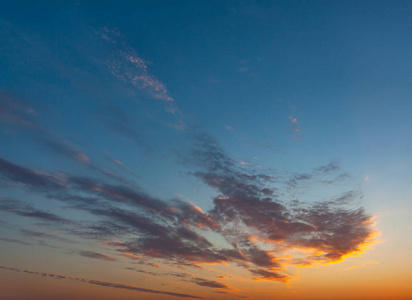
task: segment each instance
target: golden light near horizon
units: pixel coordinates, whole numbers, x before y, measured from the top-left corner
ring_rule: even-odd
[[[408,79],[412,76],[411,2],[398,0],[353,2],[283,1],[202,2],[176,1],[92,1],[35,3],[5,0],[0,11],[0,235],[0,298],[5,300],[98,299],[111,300],[141,298],[151,300],[184,299],[335,300],[412,300],[410,281],[412,267],[411,210],[410,192],[411,168],[412,93]]]

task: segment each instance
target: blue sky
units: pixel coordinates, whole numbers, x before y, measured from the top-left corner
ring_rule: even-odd
[[[265,299],[273,286],[285,293],[282,299],[295,299],[287,292],[294,291],[297,299],[304,299],[311,267],[301,277],[296,266],[321,265],[351,257],[367,243],[376,245],[358,258],[344,259],[343,266],[362,265],[379,274],[399,274],[398,286],[383,286],[381,292],[399,291],[398,299],[409,296],[405,278],[412,261],[390,261],[390,253],[403,257],[411,250],[412,240],[407,236],[412,224],[409,219],[412,145],[411,36],[411,3],[407,1],[162,1],[68,1],[54,2],[2,1],[0,16],[1,39],[0,44],[0,243],[5,250],[0,272],[4,277],[15,269],[29,271],[21,283],[33,277],[32,269],[92,279],[99,275],[102,281],[128,282],[126,254],[142,257],[140,275],[131,283],[139,287],[151,276],[151,289],[158,291],[168,284],[172,294],[183,288],[192,295],[202,295],[192,286],[227,291],[215,297],[237,297],[241,295]],[[63,264],[67,257],[84,266],[84,275]],[[218,283],[221,264],[230,268],[223,277],[233,276],[228,284]],[[159,243],[166,236],[182,243],[165,250]],[[275,285],[261,286],[262,295],[256,295],[257,279],[266,279]],[[167,261],[188,264],[179,276],[170,274],[179,271]],[[169,271],[161,276],[151,269],[154,263]],[[37,297],[56,296],[57,291],[44,289]],[[21,299],[22,295],[10,288],[6,293],[12,299]],[[216,263],[215,269],[194,270],[205,263]],[[318,299],[331,297],[311,290],[309,294]],[[178,284],[171,284],[173,276],[185,279]],[[237,278],[251,282],[246,289]],[[351,286],[356,280],[346,279],[344,286]],[[190,255],[181,249],[190,245]],[[356,300],[360,293],[346,296]],[[94,259],[102,265],[87,264]],[[381,281],[371,278],[371,286]]]

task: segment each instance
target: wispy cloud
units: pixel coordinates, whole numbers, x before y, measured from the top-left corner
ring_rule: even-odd
[[[70,240],[64,237],[62,237],[55,233],[42,232],[33,230],[25,229],[23,229],[19,231],[23,236],[32,238],[47,239],[51,239],[63,242],[71,243],[75,243],[74,242],[73,240]]]
[[[116,259],[114,258],[101,253],[99,253],[92,251],[81,251],[78,253],[82,256],[90,258],[102,260],[109,261],[115,261]]]
[[[33,244],[23,241],[19,239],[9,238],[0,238],[1,241],[3,241],[7,242],[20,244],[26,246],[32,246]]]
[[[168,110],[173,113],[176,112],[175,107],[172,103],[174,100],[170,95],[165,85],[149,72],[148,63],[138,55],[134,49],[123,42],[120,35],[113,29],[103,28],[100,32],[101,36],[107,41],[116,47],[117,51],[117,55],[113,55],[108,58],[107,64],[113,75],[126,84],[145,91],[150,94],[153,98],[161,100],[167,103]]]
[[[166,291],[156,290],[143,288],[135,286],[103,281],[90,279],[81,278],[55,274],[51,273],[34,271],[27,270],[0,266],[0,269],[23,273],[45,277],[57,279],[62,279],[75,281],[90,284],[106,287],[128,290],[139,292],[158,294],[161,294],[170,296],[183,298],[202,299],[207,299],[202,297],[187,294],[170,292]]]
[[[125,182],[127,180],[118,175],[113,171],[102,168],[91,161],[91,159],[87,154],[80,150],[77,146],[42,126],[38,119],[38,115],[33,108],[30,107],[19,98],[10,94],[3,90],[0,90],[0,122],[4,122],[17,127],[15,128],[29,135],[34,142],[44,147],[52,153],[58,155],[90,169],[95,172],[120,182]],[[118,130],[133,139],[133,131],[130,126],[125,126],[125,128]],[[125,122],[126,118],[123,116],[118,118],[121,119]]]
[[[288,119],[290,119],[292,123],[292,127],[293,131],[294,131],[298,133],[300,132],[300,130],[298,126],[298,121],[296,117],[292,117],[292,116]]]
[[[375,261],[371,261],[367,262],[357,265],[352,266],[344,270],[348,271],[361,267],[363,267],[367,265],[374,264],[379,264],[379,262]]]
[[[61,217],[55,214],[34,208],[34,207],[24,202],[11,198],[7,197],[7,198],[0,197],[0,210],[9,212],[20,216],[32,218],[55,223],[60,223],[65,224],[72,223],[72,221]]]
[[[192,280],[191,281],[197,284],[197,285],[206,287],[222,289],[229,289],[231,288],[227,285],[216,281],[204,279],[205,278],[192,278]]]
[[[10,123],[22,126],[33,127],[35,128],[39,126],[35,122],[34,118],[37,114],[35,110],[31,107],[25,104],[18,99],[18,97],[12,95],[4,90],[0,89],[0,122]]]
[[[157,273],[152,272],[143,270],[130,267],[126,267],[127,270],[131,270],[137,272],[150,275],[155,276],[159,276],[159,274]]]

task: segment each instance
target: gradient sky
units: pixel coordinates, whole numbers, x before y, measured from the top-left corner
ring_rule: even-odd
[[[70,299],[288,299],[412,299],[411,183],[412,179],[412,1],[0,1],[0,298],[5,300]]]

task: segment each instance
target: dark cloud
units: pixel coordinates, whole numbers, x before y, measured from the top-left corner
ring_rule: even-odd
[[[157,264],[149,262],[150,261],[143,260],[141,260],[137,262],[132,262],[135,264],[146,265],[156,268],[160,268]]]
[[[23,235],[27,237],[33,238],[48,239],[52,239],[64,242],[73,243],[75,242],[73,241],[63,237],[61,237],[55,234],[53,234],[42,232],[31,230],[25,229],[23,229],[19,232]]]
[[[21,216],[25,217],[34,218],[41,220],[56,223],[69,224],[73,222],[69,220],[48,212],[34,208],[30,204],[8,197],[4,199],[0,198],[0,210],[9,212]]]
[[[147,271],[134,268],[130,267],[126,267],[127,270],[131,270],[137,272],[146,274],[154,276],[158,276],[161,275],[153,272],[151,272]]]
[[[113,220],[117,223],[121,222],[126,225],[138,232],[152,236],[163,236],[168,234],[172,229],[160,224],[156,223],[156,221],[151,218],[146,217],[138,214],[129,210],[125,210],[117,207],[112,207],[110,206],[105,208],[87,208],[88,211],[95,215],[104,216],[111,220]]]
[[[193,278],[191,281],[197,284],[197,285],[206,287],[224,289],[229,289],[231,288],[227,285],[216,281],[204,279],[202,278]]]
[[[209,215],[204,213],[197,207],[192,204],[187,203],[177,199],[172,199],[173,214],[173,218],[175,218],[176,222],[183,225],[186,225],[200,229],[217,229],[220,225],[214,221]]]
[[[290,277],[286,272],[286,265],[292,263],[308,264],[318,262],[339,261],[343,257],[359,251],[361,247],[373,234],[370,216],[361,208],[355,208],[354,204],[362,197],[361,193],[354,191],[347,192],[328,201],[313,203],[300,202],[294,195],[288,202],[288,190],[300,188],[308,183],[322,183],[323,177],[339,171],[337,164],[330,164],[305,173],[282,176],[239,166],[209,135],[201,134],[195,137],[193,150],[187,159],[196,163],[198,171],[191,174],[219,193],[213,200],[213,206],[208,212],[204,212],[194,205],[175,199],[164,201],[149,195],[139,188],[122,185],[109,184],[101,180],[64,174],[59,177],[43,172],[34,171],[3,160],[0,161],[0,173],[5,181],[19,184],[39,192],[46,193],[48,197],[68,204],[70,208],[85,211],[93,215],[98,221],[86,223],[79,222],[70,229],[72,233],[85,237],[101,239],[114,236],[119,242],[108,244],[139,263],[148,265],[147,259],[136,258],[143,256],[181,266],[192,266],[203,263],[235,263],[248,269],[259,278],[270,280],[285,281]],[[47,219],[62,222],[58,216],[34,210],[3,206],[7,210],[23,216]],[[214,232],[224,237],[231,247],[223,249],[215,245],[202,234],[202,230]],[[322,254],[303,254],[290,261],[282,258],[282,252],[290,249],[304,249]],[[89,257],[104,259],[99,253],[89,253]],[[207,281],[197,281],[202,284],[207,285]],[[287,188],[281,190],[282,185]]]
[[[292,177],[289,181],[288,183],[289,187],[294,188],[296,188],[300,183],[305,182],[306,182],[312,179],[314,175],[312,174],[303,173],[301,174],[297,174]]]
[[[374,230],[371,226],[370,218],[362,208],[356,209],[351,206],[361,195],[357,192],[348,192],[330,201],[308,204],[297,201],[285,202],[279,202],[279,190],[270,185],[275,184],[283,184],[280,178],[239,168],[225,153],[217,144],[215,140],[206,135],[200,135],[194,144],[193,155],[204,170],[193,174],[221,194],[214,198],[214,206],[209,214],[221,227],[221,233],[234,248],[240,250],[247,261],[260,268],[251,270],[252,273],[266,279],[285,281],[289,277],[281,272],[284,272],[282,266],[285,262],[276,258],[276,251],[270,252],[260,249],[254,241],[258,241],[277,247],[315,249],[319,250],[324,253],[317,257],[306,257],[307,260],[326,262],[340,260],[343,256],[359,251],[361,245],[367,241],[372,235]],[[295,174],[284,182],[289,189],[295,189],[310,182],[314,183],[321,182],[323,176],[340,170],[334,162],[308,173]],[[273,267],[278,271],[273,273]]]
[[[323,166],[322,166],[316,169],[316,171],[323,173],[328,173],[332,172],[337,171],[341,168],[339,166],[336,162],[332,162],[327,165]]]
[[[112,257],[108,256],[104,254],[99,253],[91,251],[80,251],[79,254],[85,257],[91,258],[108,261],[115,261],[116,259]]]
[[[250,272],[255,275],[258,276],[257,279],[267,280],[286,281],[288,280],[288,277],[285,275],[270,271],[269,271],[262,269],[254,269],[250,270]]]
[[[137,287],[135,286],[109,282],[102,281],[82,278],[59,275],[51,273],[32,271],[28,270],[24,270],[2,266],[0,266],[0,270],[1,269],[17,272],[20,272],[29,274],[36,275],[43,277],[48,277],[58,279],[66,279],[86,283],[100,286],[104,287],[108,287],[129,290],[133,291],[160,294],[177,297],[183,298],[202,299],[207,299],[202,297],[186,294],[169,292],[167,291],[155,290]]]
[[[293,174],[287,183],[288,187],[291,189],[295,189],[301,186],[305,186],[310,183],[314,184],[315,183],[332,184],[337,183],[349,177],[350,176],[346,173],[337,174],[341,171],[341,167],[335,162],[332,162],[328,164],[317,168],[308,173]],[[334,178],[330,179],[332,175]]]
[[[118,249],[117,251],[123,254],[121,254],[121,255],[130,259],[134,260],[133,264],[143,265],[147,265],[156,268],[160,268],[157,264],[150,262],[142,258],[141,257],[131,253],[129,253],[123,249]],[[109,245],[114,246],[119,245],[118,243],[106,243]]]
[[[32,246],[32,244],[26,242],[19,239],[9,238],[0,238],[1,242],[2,241],[8,242],[15,243],[27,246]]]
[[[130,188],[125,186],[104,184],[97,181],[89,178],[79,177],[71,177],[69,183],[85,192],[93,194],[103,198],[107,200],[119,203],[123,203],[136,206],[140,206],[153,211],[160,212],[166,212],[168,206],[162,201],[152,197],[138,190]]]
[[[43,146],[48,150],[55,154],[65,157],[98,173],[117,182],[131,184],[128,180],[118,175],[112,170],[105,168],[103,168],[91,162],[89,157],[70,142],[42,126],[35,120],[37,115],[36,111],[32,108],[26,105],[19,97],[11,96],[10,94],[0,89],[0,122],[5,122],[17,126],[18,129],[29,136],[31,140]]]
[[[195,263],[221,263],[229,261],[233,261],[233,259],[225,255],[218,250],[206,245],[201,241],[186,240],[177,236],[163,236],[159,237],[144,237],[140,238],[135,242],[126,243],[121,245],[128,253],[142,254],[153,257],[179,261],[181,259]]]
[[[82,164],[89,164],[89,157],[84,153],[75,148],[73,145],[66,141],[53,136],[49,134],[43,137],[39,140],[51,150],[56,153],[76,161]]]
[[[122,226],[113,222],[107,221],[97,221],[93,222],[82,222],[82,224],[78,224],[70,229],[70,232],[76,235],[86,238],[103,240],[105,239],[122,236],[126,234],[131,233],[131,229],[125,226]]]
[[[166,274],[168,275],[181,278],[186,278],[191,277],[194,275],[187,273],[181,273],[175,272],[171,272]]]
[[[87,280],[86,283],[88,283],[101,286],[108,287],[123,289],[141,292],[144,292],[158,294],[162,294],[170,296],[178,297],[183,298],[204,299],[206,299],[202,297],[196,296],[186,294],[169,292],[157,290],[147,289],[133,286],[129,285],[125,285],[121,284],[108,282],[93,280]]]
[[[334,178],[330,179],[326,179],[322,180],[322,183],[329,185],[341,182],[346,179],[350,178],[350,175],[348,173],[344,173],[339,175]]]
[[[243,299],[254,299],[253,297],[245,296],[238,295],[230,292],[224,291],[216,291],[213,293],[221,294],[230,295],[228,296],[235,297]]]
[[[65,183],[63,178],[52,174],[41,172],[31,170],[8,161],[0,158],[0,178],[1,182],[10,181],[22,184],[22,187],[38,190],[43,190],[48,191],[55,190],[63,188]]]

